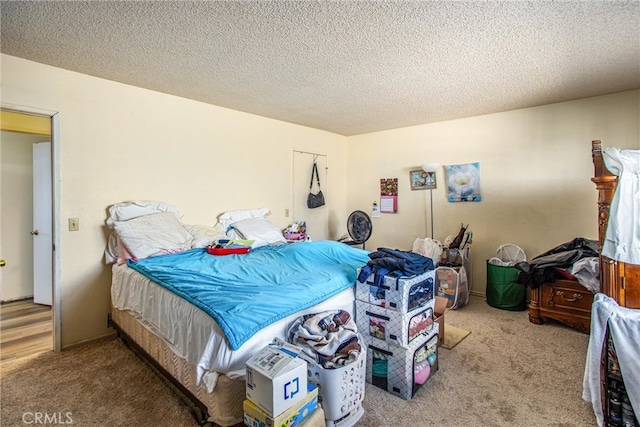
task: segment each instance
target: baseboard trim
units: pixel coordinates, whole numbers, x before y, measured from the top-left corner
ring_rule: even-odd
[[[0,305],[16,302],[28,300],[33,300],[34,296],[32,295],[28,296],[17,297],[12,299],[4,300],[0,301]]]
[[[62,347],[61,350],[62,351],[73,349],[79,347],[104,341],[109,341],[117,338],[116,330],[101,336],[85,340]]]

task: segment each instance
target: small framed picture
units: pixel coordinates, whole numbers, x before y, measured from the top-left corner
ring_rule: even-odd
[[[427,172],[423,170],[415,170],[410,172],[410,176],[411,190],[415,190],[436,189],[436,177],[435,172]]]

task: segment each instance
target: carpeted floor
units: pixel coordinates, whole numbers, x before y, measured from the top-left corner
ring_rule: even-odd
[[[44,415],[55,421],[47,424],[71,424],[75,426],[101,426],[105,427],[134,426],[161,426],[192,427],[198,425],[189,407],[160,380],[151,369],[127,348],[120,340],[112,339],[57,353],[50,352],[2,364],[0,368],[1,394],[1,412],[0,425],[6,427],[22,426],[35,423],[35,417],[41,414],[39,420],[44,421]]]
[[[439,370],[408,402],[368,384],[364,404],[365,414],[357,426],[386,427],[404,426],[471,427],[588,427],[596,425],[591,407],[581,399],[582,380],[588,336],[556,323],[535,326],[528,321],[527,312],[509,312],[489,307],[483,298],[472,297],[468,306],[445,314],[446,323],[472,332],[450,350],[439,349]],[[170,427],[198,426],[189,408],[153,372],[118,340],[108,340],[58,353],[51,352],[2,364],[0,369],[1,393],[1,425],[6,427],[21,426],[33,421],[37,412],[77,426],[105,426]]]

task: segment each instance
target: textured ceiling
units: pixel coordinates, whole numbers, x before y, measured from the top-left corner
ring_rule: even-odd
[[[1,1],[1,52],[7,54],[94,76],[345,135],[352,135],[553,103],[640,88],[640,4],[639,0],[533,1],[143,1]]]

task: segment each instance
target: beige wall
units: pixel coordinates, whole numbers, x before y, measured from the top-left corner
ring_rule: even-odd
[[[429,190],[410,191],[409,171],[419,169],[422,163],[434,162],[444,165],[480,162],[482,202],[451,203],[447,201],[444,168],[437,170],[437,188],[433,193],[435,239],[443,241],[447,235],[456,234],[463,222],[473,232],[472,257],[472,285],[474,291],[484,294],[486,283],[486,263],[501,243],[513,243],[523,247],[529,259],[575,237],[597,238],[597,196],[592,178],[591,139],[601,139],[604,147],[640,149],[640,90],[612,95],[407,128],[350,137],[348,144],[348,210],[361,209],[370,212],[372,202],[379,199],[379,178],[399,178],[399,208],[397,214],[384,214],[374,221],[374,230],[368,248],[372,249],[381,246],[410,250],[416,238],[430,235],[429,211]]]
[[[591,178],[590,140],[602,138],[604,145],[639,149],[639,91],[560,104],[357,136],[350,138],[171,96],[2,55],[2,102],[59,112],[61,250],[61,323],[63,347],[108,333],[105,317],[109,311],[110,270],[102,259],[107,234],[104,225],[108,205],[130,199],[155,199],[171,203],[183,209],[186,223],[214,224],[217,215],[225,210],[268,206],[273,212],[271,219],[282,228],[291,221],[283,213],[292,206],[292,150],[309,151],[328,155],[330,167],[327,186],[331,190],[328,216],[333,239],[344,232],[347,214],[356,208],[369,212],[372,201],[379,199],[379,178],[396,177],[400,179],[399,213],[374,220],[374,232],[367,249],[383,246],[409,249],[416,237],[425,237],[428,191],[409,191],[408,173],[427,160],[447,164],[480,162],[483,198],[481,203],[447,203],[444,198],[444,174],[438,170],[438,189],[434,191],[435,228],[437,239],[456,232],[463,221],[473,230],[474,290],[484,291],[484,261],[504,242],[518,243],[532,256],[575,236],[596,238],[596,193]],[[68,217],[80,217],[80,232],[66,231]]]
[[[134,199],[161,200],[178,206],[184,213],[184,223],[214,225],[217,215],[227,210],[260,207],[269,207],[273,213],[270,219],[283,228],[292,220],[284,216],[291,203],[293,149],[327,154],[331,168],[327,187],[331,189],[329,216],[336,230],[346,229],[346,142],[346,138],[338,135],[231,110],[67,71],[2,54],[2,102],[59,112],[60,131],[59,146],[60,165],[61,265],[61,338],[63,347],[108,333],[106,317],[110,307],[110,268],[104,263],[103,254],[107,236],[104,224],[108,205]],[[69,217],[80,217],[80,232],[67,232],[66,224]]]

